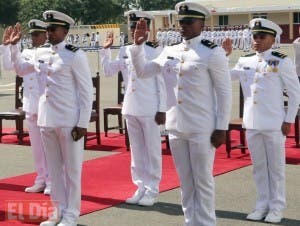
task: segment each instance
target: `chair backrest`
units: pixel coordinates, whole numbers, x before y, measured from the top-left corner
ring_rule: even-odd
[[[100,110],[100,77],[98,72],[97,75],[94,77],[92,77],[92,81],[94,90],[94,96],[93,100],[92,109],[96,111],[98,114]]]
[[[125,83],[123,79],[123,76],[121,71],[119,71],[118,74],[118,89],[117,87],[118,91],[118,104],[122,104],[123,102],[124,97],[125,93]]]
[[[16,76],[15,85],[15,109],[17,109],[22,108],[23,104],[22,100],[23,96],[23,78],[18,76]]]
[[[244,104],[244,98],[242,88],[240,84],[239,100],[239,117],[242,118],[243,118]]]
[[[283,93],[284,102],[284,106],[287,107],[288,105],[288,95],[287,90],[284,90]]]

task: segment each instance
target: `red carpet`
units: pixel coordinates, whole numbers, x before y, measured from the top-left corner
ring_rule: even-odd
[[[88,150],[93,150],[110,151],[114,151],[121,152],[126,151],[124,147],[125,147],[125,143],[124,136],[119,134],[111,133],[108,134],[108,137],[104,137],[104,133],[101,133],[101,145],[97,145],[96,140],[92,140],[88,142],[87,141],[86,148]],[[17,138],[16,135],[6,135],[2,137],[2,142],[0,143],[9,144],[18,144]],[[23,138],[23,145],[30,145],[29,137],[27,136]],[[11,129],[3,129],[3,132],[7,132],[12,131]]]
[[[86,214],[122,203],[129,196],[135,191],[136,187],[132,184],[130,174],[130,153],[125,150],[124,137],[116,134],[111,134],[109,138],[102,137],[102,146],[108,150],[122,152],[114,155],[90,160],[85,162],[83,168],[83,175],[82,182],[83,186],[82,193],[82,205],[81,214]],[[15,224],[5,221],[5,201],[10,200],[46,200],[45,196],[41,194],[28,194],[23,192],[25,187],[31,184],[36,174],[33,173],[0,180],[0,225],[33,225],[16,222]],[[217,150],[214,168],[214,175],[219,175],[251,164],[250,158],[249,154],[241,154],[240,150],[233,150],[231,154],[231,159],[227,158],[224,145]],[[163,177],[160,186],[160,191],[166,191],[175,188],[179,186],[178,178],[174,167],[172,157],[169,151],[163,150]],[[287,146],[287,162],[293,164],[300,164],[300,150],[295,148],[292,139],[288,139]],[[3,143],[15,143],[7,138],[3,138]],[[89,148],[95,146],[94,140],[86,146]]]

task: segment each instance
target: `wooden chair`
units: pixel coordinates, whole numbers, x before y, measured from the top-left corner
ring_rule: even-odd
[[[161,131],[162,143],[166,143],[166,148],[169,149],[170,149],[169,138],[169,134],[167,130],[163,130],[165,131]]]
[[[128,135],[126,122],[125,119],[123,124],[122,111],[122,105],[125,93],[125,84],[123,78],[122,72],[120,71],[118,72],[117,97],[117,106],[107,107],[103,109],[104,119],[104,130],[106,138],[109,130],[118,129],[120,134],[124,134],[125,136],[125,143],[127,151],[131,150],[130,149],[129,137]],[[117,115],[118,119],[118,125],[109,127],[108,122],[108,116],[111,115]]]
[[[126,120],[124,120],[124,126],[125,136],[125,140],[126,150],[129,151],[130,151],[130,145],[128,132],[127,127]]]
[[[244,155],[245,153],[246,148],[247,150],[245,135],[245,130],[242,126],[243,111],[244,99],[242,89],[240,85],[239,102],[239,118],[231,120],[229,124],[229,127],[227,132],[226,133],[226,148],[227,156],[228,158],[232,157],[230,155],[231,150],[236,149],[241,149],[241,151]],[[232,130],[236,130],[239,131],[240,139],[240,143],[234,146],[231,145],[231,132]]]
[[[295,138],[296,147],[299,148],[300,146],[299,141],[300,143],[300,139],[299,135],[300,137],[299,126],[299,122],[300,110],[299,108],[296,116],[295,119],[294,128],[295,126],[294,130],[294,134],[295,132],[294,136],[286,136],[289,138]]]
[[[28,136],[28,132],[24,132],[23,127],[23,122],[25,118],[25,113],[22,109],[23,103],[22,104],[23,90],[23,78],[16,76],[15,85],[15,109],[13,110],[4,112],[0,112],[0,141],[1,143],[2,136],[9,135],[17,135],[18,140],[18,144],[23,144],[23,138],[24,136]],[[16,130],[12,132],[3,132],[2,123],[3,120],[14,120],[16,125]]]
[[[118,129],[121,135],[122,133],[123,135],[123,131],[125,131],[125,127],[123,127],[122,114],[122,103],[124,98],[125,88],[125,87],[121,70],[120,72],[119,70],[118,77],[118,89],[117,87],[118,93],[118,97],[117,104],[116,106],[108,107],[107,107],[103,109],[104,119],[104,130],[106,138],[109,130]],[[111,115],[117,115],[118,119],[118,125],[109,127],[108,122],[108,116]]]
[[[85,138],[85,143],[90,140],[97,139],[97,144],[100,145],[101,143],[100,124],[100,77],[98,72],[97,75],[97,76],[92,78],[92,80],[94,91],[94,98],[93,102],[91,115],[90,120],[90,122],[95,122],[95,127],[96,131],[95,135],[86,135]]]

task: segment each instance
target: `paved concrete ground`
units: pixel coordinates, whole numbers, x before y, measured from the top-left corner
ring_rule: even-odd
[[[183,225],[183,217],[180,204],[180,189],[174,189],[163,193],[159,197],[159,202],[152,207],[148,208],[123,204],[114,207],[99,211],[80,217],[79,226],[178,226]],[[245,220],[246,214],[250,212],[254,204],[255,196],[255,189],[251,174],[252,165],[238,170],[221,175],[215,178],[216,184],[216,209],[218,226],[251,226],[268,225],[262,222],[251,222]],[[0,178],[4,178],[34,171],[30,147],[24,146],[0,144]],[[300,226],[300,179],[299,181],[300,170],[299,166],[291,165],[287,165],[286,169],[287,179],[287,198],[288,206],[284,214],[285,218],[279,225],[296,226]],[[0,111],[5,111],[14,107],[13,85],[8,85],[14,81],[13,73],[2,72],[2,76],[0,79]],[[101,109],[105,106],[110,106],[116,102],[116,78],[101,78]],[[234,82],[234,101],[232,117],[236,117],[238,114],[237,108],[238,104],[238,84]],[[112,153],[104,152],[85,151],[85,160],[101,157]],[[98,62],[98,56],[94,53],[88,53],[93,73],[97,72]],[[236,50],[230,58],[230,63],[232,67],[239,56],[244,53]],[[291,46],[283,46],[280,51],[287,53],[293,57],[293,52]],[[4,127],[9,127],[15,125],[11,122],[4,122]],[[90,131],[95,129],[90,125]],[[101,126],[104,125],[101,118]]]
[[[174,189],[169,191],[161,193],[159,197],[159,202],[152,207],[147,208],[145,207],[133,206],[124,204],[109,208],[79,217],[79,226],[175,226],[179,226],[183,225],[183,216],[180,204],[180,189]],[[246,214],[251,211],[254,203],[255,195],[255,189],[251,174],[252,166],[241,169],[215,177],[216,187],[216,210],[218,226],[247,226],[268,225],[262,222],[251,222],[245,220]],[[26,146],[10,145],[0,144],[0,178],[5,178],[35,171],[34,170],[31,155],[30,147]],[[300,183],[299,176],[300,170],[299,166],[291,165],[287,165],[287,198],[288,206],[285,212],[285,219],[278,225],[293,226],[300,226],[300,192],[299,194]],[[85,151],[85,160],[96,158],[111,154],[107,152],[101,152]]]

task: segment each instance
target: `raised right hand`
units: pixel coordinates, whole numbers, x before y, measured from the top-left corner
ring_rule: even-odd
[[[113,32],[107,32],[106,39],[105,39],[103,44],[103,48],[106,49],[111,47],[113,43],[114,36]]]
[[[13,27],[12,26],[8,26],[10,27],[7,27],[4,31],[3,35],[2,40],[3,45],[7,45],[10,44],[10,37],[13,31]]]
[[[225,51],[226,52],[226,56],[229,56],[232,52],[232,40],[229,38],[225,38],[222,43],[222,47]]]
[[[147,25],[147,21],[143,18],[141,18],[137,23],[136,28],[134,34],[134,42],[136,45],[140,45],[147,40],[148,36]]]
[[[21,28],[21,24],[18,22],[17,22],[13,29],[13,30],[10,37],[10,41],[12,45],[13,45],[17,44],[20,40],[22,36]]]

